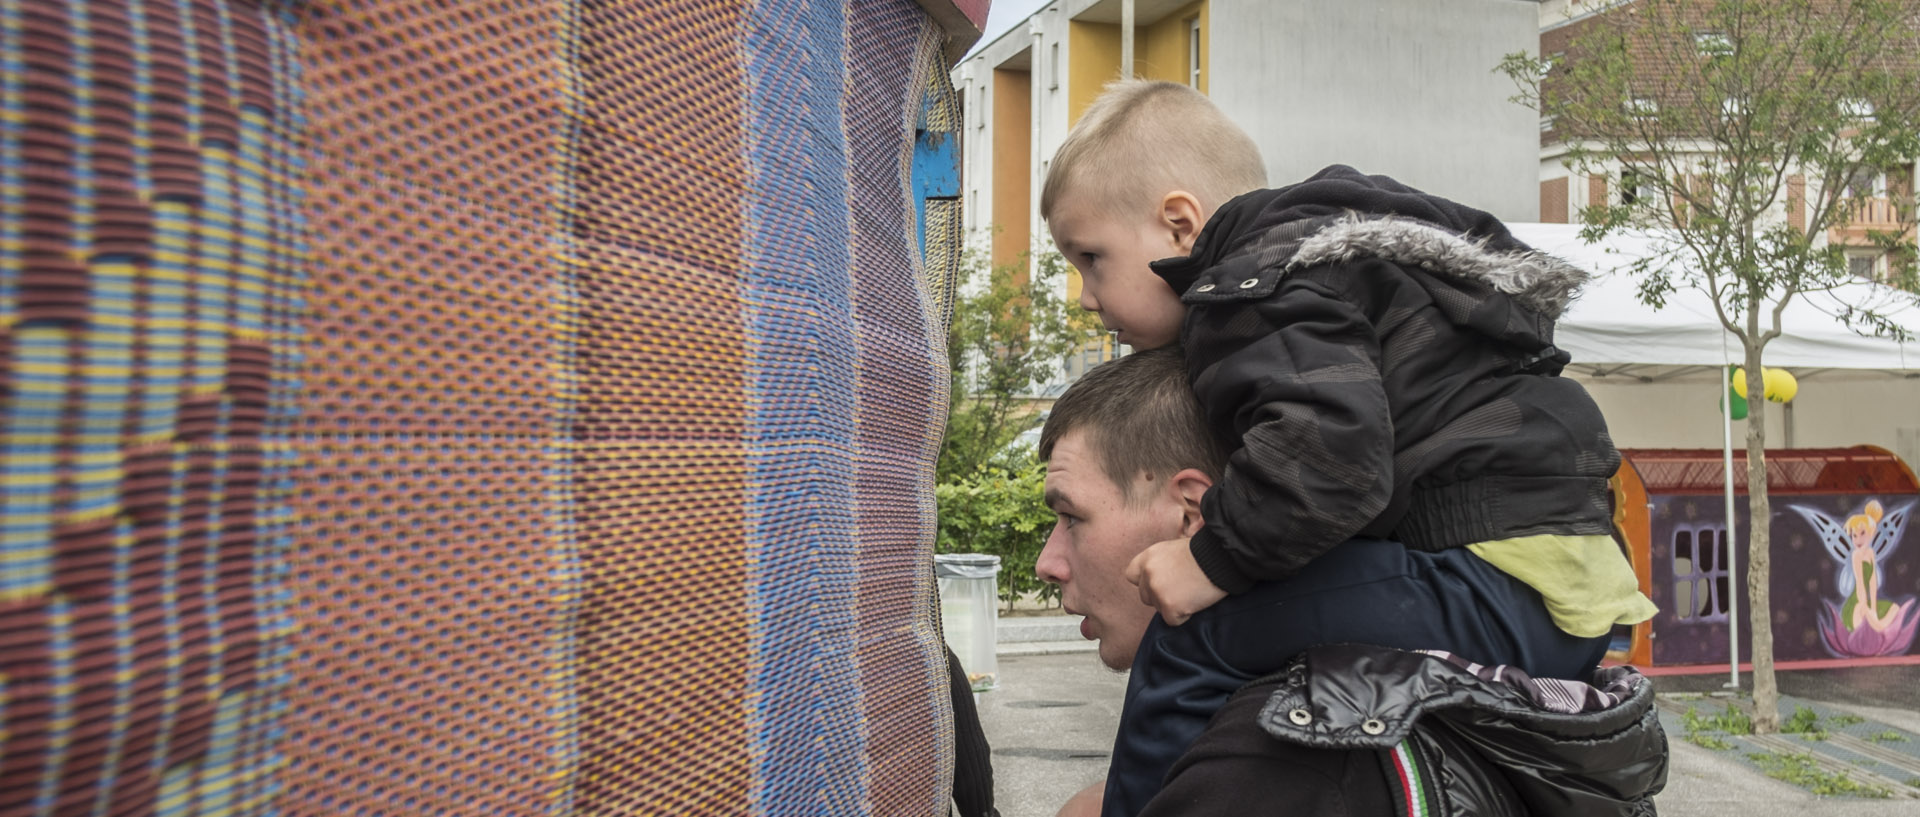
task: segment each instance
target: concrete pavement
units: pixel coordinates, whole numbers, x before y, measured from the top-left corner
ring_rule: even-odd
[[[1053,648],[1041,654],[1015,654],[1032,648],[1004,644],[999,660],[999,688],[978,695],[982,717],[993,751],[998,805],[1003,817],[1049,817],[1072,793],[1103,778],[1127,677],[1101,667],[1088,642],[1047,641]],[[1655,800],[1664,817],[1810,817],[1913,817],[1920,814],[1920,802],[1912,799],[1873,800],[1816,796],[1801,788],[1768,778],[1737,757],[1684,742],[1677,716],[1664,715],[1671,740],[1671,767],[1668,786]],[[1827,706],[1899,728],[1920,727],[1920,716],[1905,708],[1833,702],[1838,696],[1816,698]],[[1781,675],[1790,695],[1819,690],[1820,685],[1798,674]],[[1895,675],[1889,681],[1870,673],[1869,689],[1909,687]],[[1656,678],[1660,688],[1696,686],[1669,678]],[[1904,703],[1869,694],[1865,698],[1871,704]]]

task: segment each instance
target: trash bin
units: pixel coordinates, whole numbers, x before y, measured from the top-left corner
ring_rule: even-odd
[[[997,683],[996,630],[998,605],[997,592],[997,577],[1000,567],[1000,557],[986,554],[935,554],[935,572],[941,604],[942,624],[947,642],[966,669],[972,689],[977,692],[994,688]]]

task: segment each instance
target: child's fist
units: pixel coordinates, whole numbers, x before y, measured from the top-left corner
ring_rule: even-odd
[[[1224,598],[1227,594],[1208,579],[1192,555],[1187,537],[1156,543],[1136,556],[1125,569],[1125,579],[1139,587],[1142,602],[1157,609],[1169,626],[1181,626],[1192,616]]]

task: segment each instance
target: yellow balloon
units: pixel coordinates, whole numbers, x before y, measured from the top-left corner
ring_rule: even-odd
[[[1746,374],[1744,368],[1737,368],[1733,370],[1732,381],[1732,387],[1735,393],[1743,399],[1748,398],[1748,391]]]
[[[1791,401],[1797,394],[1797,379],[1789,372],[1783,369],[1767,369],[1762,372],[1765,385],[1765,399],[1772,402],[1783,403]]]

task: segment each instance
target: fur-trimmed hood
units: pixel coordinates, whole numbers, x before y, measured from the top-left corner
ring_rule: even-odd
[[[1523,244],[1490,214],[1415,190],[1384,176],[1370,176],[1337,164],[1294,186],[1245,194],[1227,203],[1211,218],[1190,256],[1156,262],[1153,268],[1191,303],[1261,297],[1288,274],[1306,268],[1372,258],[1425,270],[1447,279],[1484,284],[1512,299],[1515,304],[1549,320],[1557,319],[1589,276],[1587,272]],[[1207,274],[1225,265],[1232,268],[1226,276]]]
[[[1284,272],[1369,257],[1422,268],[1439,275],[1481,281],[1512,297],[1518,304],[1548,318],[1557,319],[1588,277],[1588,273],[1553,256],[1530,249],[1493,250],[1488,239],[1461,235],[1421,221],[1391,216],[1369,217],[1353,214],[1325,224],[1302,240],[1284,266]]]

